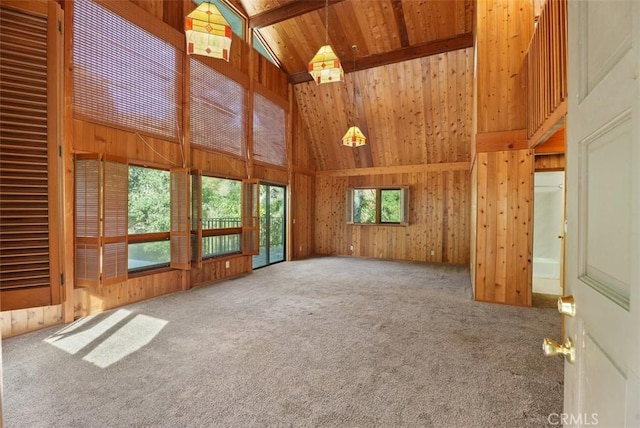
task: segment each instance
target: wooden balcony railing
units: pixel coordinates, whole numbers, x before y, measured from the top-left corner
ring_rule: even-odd
[[[527,73],[527,102],[528,106],[527,135],[530,147],[536,145],[549,135],[562,123],[567,111],[567,0],[547,0],[543,8],[523,65]]]

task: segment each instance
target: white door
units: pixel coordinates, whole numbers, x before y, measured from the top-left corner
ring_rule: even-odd
[[[568,43],[569,63],[569,102],[567,128],[567,233],[566,294],[575,296],[575,317],[566,317],[566,334],[575,344],[575,363],[565,362],[565,408],[562,422],[567,426],[640,427],[640,1],[636,0],[589,1],[569,1]]]

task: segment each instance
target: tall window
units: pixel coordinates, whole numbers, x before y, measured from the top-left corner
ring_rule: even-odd
[[[363,189],[348,189],[347,194],[347,222],[355,224],[408,224],[408,188],[365,188]]]
[[[254,100],[253,131],[254,153],[256,160],[276,165],[285,166],[287,162],[286,151],[286,133],[285,110],[279,105],[259,93],[255,93]]]
[[[133,271],[154,267],[169,265],[171,255],[169,238],[170,226],[170,175],[168,171],[129,165],[128,210],[128,270]]]
[[[204,63],[198,58],[191,57],[190,63],[191,137],[192,144],[200,148],[228,153],[244,158],[244,142],[246,138],[246,90],[241,84],[219,72]]]
[[[155,35],[148,32],[101,4],[90,0],[75,0],[74,5],[73,58],[74,96],[74,114],[84,119],[112,125],[132,131],[146,133],[177,142],[181,127],[182,107],[182,56],[175,46]],[[145,15],[142,9],[134,9],[138,15]],[[112,2],[120,6],[124,2]],[[163,26],[162,22],[158,20],[158,26]],[[154,19],[150,15],[144,19]]]

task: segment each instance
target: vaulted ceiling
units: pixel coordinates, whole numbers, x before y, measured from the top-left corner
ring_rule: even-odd
[[[368,68],[472,46],[472,26],[473,0],[329,0],[328,17],[329,42],[342,62],[346,72],[352,71],[352,45],[358,45],[356,69]],[[284,70],[289,74],[294,83],[309,80],[310,76],[306,72],[309,61],[321,46],[325,44],[325,20],[327,13],[324,0],[233,0],[239,2],[249,18],[249,25],[262,37]]]
[[[471,129],[471,107],[473,47],[473,0],[329,0],[328,13],[324,0],[228,0],[248,16],[249,25],[266,44],[294,85],[295,98],[302,117],[304,139],[308,140],[317,170],[328,170],[443,162],[468,161]],[[346,74],[345,82],[316,85],[307,71],[309,61],[325,42],[325,19],[328,14],[328,40],[340,59]],[[368,137],[368,145],[354,149],[342,147],[339,140],[355,119]],[[354,68],[352,45],[357,45],[358,49]],[[352,92],[354,83],[356,87],[355,100]]]

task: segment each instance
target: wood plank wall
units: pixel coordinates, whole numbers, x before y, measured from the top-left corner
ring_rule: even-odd
[[[524,306],[531,306],[532,250],[533,245],[532,232],[533,189],[534,156],[532,150],[516,150],[477,154],[477,224],[476,237],[475,296],[476,300]]]
[[[469,260],[469,183],[469,174],[467,168],[460,170],[427,172],[426,165],[423,172],[349,176],[333,176],[319,174],[316,179],[316,236],[315,245],[317,254],[334,255],[347,255],[387,259],[458,264],[467,264]],[[346,223],[346,192],[349,187],[362,187],[409,186],[410,203],[409,225],[350,225]]]
[[[565,171],[565,154],[553,154],[551,155],[535,155],[535,172],[554,171]]]
[[[478,0],[476,10],[477,64],[476,79],[477,109],[475,155],[472,169],[476,183],[473,192],[478,205],[473,205],[472,235],[476,240],[472,243],[474,264],[472,268],[475,298],[479,300],[525,306],[531,306],[531,267],[533,182],[534,160],[533,152],[527,149],[526,132],[527,107],[526,102],[526,73],[521,73],[524,57],[533,33],[533,10],[531,2],[506,0]]]
[[[314,237],[315,229],[315,166],[312,153],[310,136],[308,130],[305,126],[296,100],[292,96],[292,111],[291,115],[293,136],[290,154],[292,166],[292,176],[290,186],[291,199],[290,203],[291,259],[297,259],[307,258],[315,253]]]
[[[62,322],[62,305],[51,305],[53,306],[38,307],[26,309],[0,312],[1,337],[5,338],[13,336],[59,324]]]

